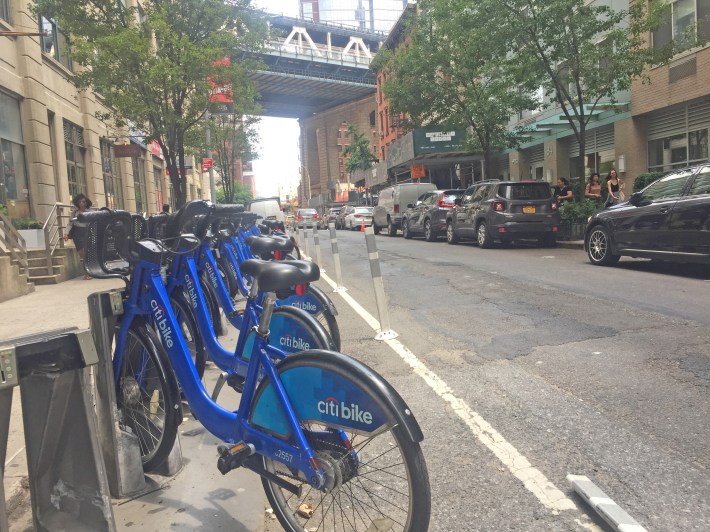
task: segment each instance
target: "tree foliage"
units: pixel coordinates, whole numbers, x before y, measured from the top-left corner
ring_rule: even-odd
[[[497,34],[491,34],[483,13],[476,8],[476,4],[466,0],[426,0],[419,3],[421,11],[408,29],[408,42],[393,51],[381,51],[376,58],[374,68],[383,70],[386,74],[383,90],[391,105],[392,111],[406,114],[414,128],[432,124],[459,128],[469,128],[468,149],[483,153],[487,175],[492,175],[491,156],[498,150],[515,146],[521,137],[522,130],[511,131],[506,128],[512,114],[533,104],[525,85],[518,83],[501,67],[509,44]]]
[[[110,112],[102,118],[112,119],[116,126],[129,124],[147,133],[147,140],[155,139],[162,147],[178,207],[186,199],[185,166],[185,135],[203,116],[210,104],[210,97],[214,87],[231,84],[234,93],[254,96],[256,92],[247,75],[254,64],[246,61],[222,61],[245,50],[257,50],[266,39],[267,29],[260,12],[251,10],[251,0],[159,0],[143,1],[141,7],[127,7],[120,0],[35,0],[37,13],[53,19],[71,38],[71,52],[74,63],[80,66],[73,79],[81,87],[92,87]]]
[[[371,149],[371,145],[367,135],[363,133],[359,133],[353,124],[348,124],[348,130],[350,137],[350,144],[346,146],[342,153],[347,159],[345,166],[345,170],[350,173],[357,169],[366,169],[370,168],[375,159]]]

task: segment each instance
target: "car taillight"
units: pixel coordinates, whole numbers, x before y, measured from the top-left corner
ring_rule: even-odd
[[[442,199],[437,202],[437,204],[438,206],[444,208],[452,208],[454,207],[454,203],[447,203]]]
[[[314,214],[313,218],[318,219],[319,217],[319,215],[318,214]]]
[[[355,213],[354,218],[361,218],[364,217],[360,214],[356,214]]]
[[[400,211],[399,206],[400,205],[396,204],[394,206],[394,213],[399,213]]]
[[[500,212],[505,211],[506,207],[506,205],[504,201],[495,201],[493,204],[493,209],[498,212]]]
[[[301,219],[304,218],[300,215],[296,215],[295,219],[296,218],[297,219]]]

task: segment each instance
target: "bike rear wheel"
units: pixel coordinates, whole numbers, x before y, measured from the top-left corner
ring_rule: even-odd
[[[181,414],[180,399],[177,383],[168,362],[167,354],[153,331],[143,322],[135,321],[129,328],[123,353],[118,377],[117,406],[123,422],[138,437],[143,467],[148,471],[160,465],[168,456],[174,444]]]
[[[302,421],[301,425],[318,462],[328,478],[328,487],[323,491],[313,488],[308,481],[286,464],[264,457],[264,469],[302,487],[300,497],[263,477],[262,482],[268,500],[281,525],[288,531],[324,531],[339,530],[362,532],[369,530],[427,531],[431,506],[428,473],[420,445],[408,437],[405,429],[393,421],[377,432],[368,434],[345,431],[338,426],[319,421]],[[361,389],[368,389],[366,384],[357,382],[358,378],[352,375],[345,375],[346,369],[327,364],[307,362],[309,369],[315,368],[327,373],[339,373]],[[295,367],[287,359],[279,366]]]

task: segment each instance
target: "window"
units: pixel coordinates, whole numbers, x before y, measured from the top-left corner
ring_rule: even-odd
[[[692,185],[688,195],[701,195],[710,194],[710,166],[706,166],[700,171]]]
[[[653,48],[662,48],[668,45],[674,39],[681,48],[688,48],[694,46],[699,37],[704,38],[710,38],[710,0],[676,0],[669,3],[663,16],[663,20],[659,26],[653,33]]]
[[[52,57],[61,63],[67,69],[72,70],[72,64],[69,52],[68,40],[66,36],[58,27],[54,21],[45,17],[40,17],[40,30],[43,34],[41,41],[42,51],[46,54]]]
[[[109,141],[105,139],[100,139],[100,148],[102,164],[102,172],[104,183],[106,206],[112,209],[124,209],[122,182],[120,167],[114,156],[112,146]]]
[[[0,0],[0,18],[1,18],[8,22],[11,22],[10,15],[10,11],[9,0]]]
[[[144,164],[143,158],[134,157],[130,160],[132,161],[132,166],[134,185],[134,189],[136,208],[136,212],[140,213],[146,211],[147,207],[147,198],[145,181]]]
[[[677,172],[667,176],[652,184],[643,192],[643,199],[654,201],[662,200],[680,196],[686,183],[692,172],[685,171],[683,172]]]
[[[671,136],[665,138],[648,141],[648,171],[667,171],[690,164],[707,161],[710,153],[708,138],[708,129],[704,128],[687,133]]]
[[[85,148],[83,134],[83,129],[64,119],[63,126],[68,180],[70,196],[73,197],[80,193],[88,194],[85,169]]]
[[[544,183],[519,183],[501,186],[498,192],[498,196],[512,200],[540,200],[550,198],[551,192],[548,184],[543,182]]]
[[[20,114],[20,105],[17,100],[0,91],[0,204],[7,206],[10,215],[22,217],[30,215],[28,199],[29,195]]]

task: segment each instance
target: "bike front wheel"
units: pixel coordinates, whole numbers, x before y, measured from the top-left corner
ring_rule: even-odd
[[[181,413],[179,391],[172,370],[168,364],[168,357],[154,332],[144,323],[135,321],[128,330],[125,346],[121,355],[121,362],[117,382],[117,407],[124,425],[128,426],[138,439],[143,467],[148,471],[160,465],[168,456],[174,444]]]
[[[345,429],[341,426],[322,421],[309,420],[300,422],[307,440],[327,478],[327,487],[322,490],[314,489],[305,477],[284,463],[264,457],[263,464],[267,471],[301,487],[301,496],[296,495],[264,477],[262,483],[268,500],[281,525],[288,531],[323,531],[340,530],[358,532],[381,530],[416,532],[427,530],[430,516],[430,489],[426,465],[419,443],[409,437],[404,427],[393,422],[370,434]],[[347,369],[311,361],[306,364],[308,371],[316,370],[325,374],[336,374],[358,388],[367,390],[368,384],[358,382],[358,377],[347,373]],[[301,363],[288,363],[288,359],[279,365],[292,369]]]

